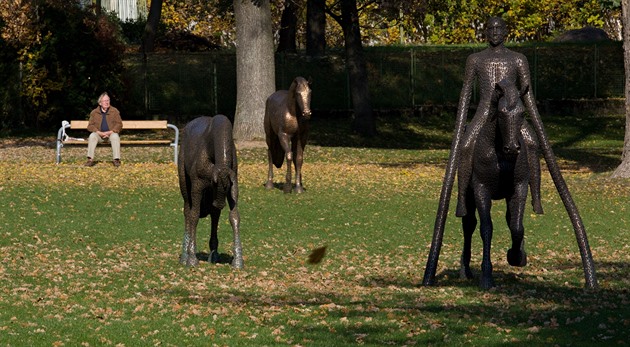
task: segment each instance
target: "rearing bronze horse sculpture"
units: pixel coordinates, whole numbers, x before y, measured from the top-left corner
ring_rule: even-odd
[[[268,150],[268,178],[265,186],[268,190],[273,188],[273,165],[280,169],[286,158],[287,168],[286,178],[283,189],[284,193],[290,193],[292,188],[292,175],[291,162],[295,165],[296,176],[294,192],[303,193],[302,176],[303,152],[307,142],[308,134],[308,121],[311,116],[310,102],[311,94],[310,82],[302,77],[296,77],[288,90],[279,90],[270,95],[266,101],[264,125]]]

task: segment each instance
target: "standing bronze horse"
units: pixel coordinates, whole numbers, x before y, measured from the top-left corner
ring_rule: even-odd
[[[295,165],[296,178],[294,191],[299,194],[304,191],[301,172],[303,161],[303,153],[308,139],[308,121],[311,116],[310,102],[311,98],[310,82],[302,77],[296,77],[288,90],[279,90],[270,95],[266,101],[264,125],[268,150],[268,178],[265,186],[268,190],[273,188],[273,165],[280,169],[286,158],[287,168],[286,178],[283,188],[284,193],[290,193],[292,189],[292,174],[291,163]]]
[[[491,214],[492,200],[505,199],[507,206],[506,219],[512,236],[512,248],[508,250],[507,257],[508,263],[513,266],[526,266],[527,258],[524,248],[524,234],[523,219],[531,174],[540,177],[540,171],[534,173],[528,162],[528,147],[524,142],[521,130],[525,119],[525,108],[521,100],[521,94],[515,84],[503,80],[496,84],[496,93],[499,97],[493,113],[481,129],[473,154],[472,175],[469,182],[458,182],[468,186],[465,203],[468,213],[462,217],[462,225],[464,236],[464,244],[461,260],[461,275],[471,279],[473,276],[469,266],[471,255],[471,240],[477,224],[475,210],[479,213],[480,231],[483,243],[482,273],[480,286],[485,289],[493,287],[492,266],[490,254],[493,229]]]

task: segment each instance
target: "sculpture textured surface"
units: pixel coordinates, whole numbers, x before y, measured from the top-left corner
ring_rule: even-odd
[[[268,178],[265,186],[268,190],[273,188],[273,165],[280,169],[286,158],[287,170],[286,177],[283,189],[284,193],[290,193],[292,189],[292,162],[295,167],[296,174],[294,191],[301,194],[304,190],[302,180],[302,169],[304,149],[307,143],[309,126],[308,121],[311,115],[310,103],[311,99],[311,92],[310,83],[302,77],[296,77],[288,90],[280,90],[275,92],[267,98],[265,108],[264,125],[268,150]]]
[[[507,260],[511,266],[526,266],[527,258],[524,247],[524,234],[523,219],[530,175],[533,170],[529,167],[527,148],[521,131],[524,120],[525,109],[520,98],[520,93],[515,84],[503,79],[496,86],[499,101],[492,101],[492,109],[496,109],[480,129],[479,137],[474,147],[472,173],[469,182],[458,182],[468,188],[465,203],[468,213],[462,217],[462,226],[464,234],[464,246],[461,259],[461,276],[468,278],[474,278],[469,266],[471,255],[471,239],[477,225],[476,209],[480,220],[480,232],[483,244],[482,273],[480,285],[484,290],[494,286],[492,274],[491,249],[493,226],[491,215],[492,200],[505,199],[507,208],[506,219],[512,236],[512,248],[508,250]]]
[[[530,74],[527,59],[522,54],[509,50],[503,45],[508,31],[505,23],[501,18],[491,17],[486,24],[486,36],[489,46],[485,51],[473,54],[467,58],[464,82],[459,101],[454,134],[441,192],[434,228],[434,233],[423,281],[424,286],[435,284],[435,276],[452,189],[456,171],[459,177],[457,216],[463,217],[462,223],[466,234],[474,218],[474,211],[468,211],[469,207],[481,209],[486,198],[506,198],[510,190],[518,191],[518,198],[528,190],[522,186],[526,181],[531,187],[534,212],[542,213],[540,202],[540,164],[536,154],[539,145],[557,190],[571,219],[582,258],[587,288],[595,288],[597,283],[593,261],[582,221],[557,164],[537,109],[533,93],[530,87]],[[501,184],[500,195],[493,196],[486,190],[474,190],[483,184],[479,181],[485,174],[480,171],[475,172],[475,168],[488,164],[482,162],[493,156],[500,161],[498,153],[505,152],[502,144],[492,152],[478,150],[478,146],[488,145],[489,133],[483,131],[497,114],[511,113],[522,108],[529,115],[536,137],[527,123],[523,121],[518,132],[521,143],[520,150],[526,152],[520,155],[521,167],[527,167],[528,174],[515,172],[515,177],[510,177],[509,187],[499,180],[484,183],[496,186]],[[526,257],[522,249],[522,227],[518,221],[518,208],[512,212],[509,205],[507,218],[513,235],[513,245],[508,254],[508,262],[513,265],[524,265]],[[468,110],[475,81],[479,84],[479,104],[470,124],[466,125]],[[484,251],[484,266],[482,262],[482,288],[492,287],[491,267]],[[503,92],[503,103],[516,97],[518,106],[511,111],[507,109],[501,110],[496,100],[497,90]],[[482,233],[484,244],[491,239],[491,232],[484,231],[484,212],[480,212]],[[466,270],[466,250],[462,258],[463,274],[469,277],[471,273]],[[473,164],[473,160],[483,160]],[[470,197],[472,185],[474,193]]]
[[[199,219],[211,215],[211,232],[209,244],[210,250],[209,261],[215,263],[219,261],[217,229],[220,215],[227,202],[230,210],[229,219],[233,232],[233,256],[232,267],[237,268],[243,268],[242,248],[240,238],[240,217],[238,209],[238,173],[237,154],[232,135],[232,126],[228,118],[222,115],[217,115],[213,117],[199,117],[188,123],[184,129],[179,158],[178,167],[179,184],[184,203],[185,230],[182,253],[180,257],[180,263],[189,266],[198,266],[198,260],[196,254],[196,233]]]

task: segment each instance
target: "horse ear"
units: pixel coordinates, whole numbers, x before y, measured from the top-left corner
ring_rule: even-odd
[[[312,76],[309,76],[308,80],[307,81],[310,87],[311,84],[312,86],[313,81]]]

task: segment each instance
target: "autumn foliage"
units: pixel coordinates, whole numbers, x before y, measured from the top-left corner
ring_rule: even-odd
[[[14,68],[8,78],[14,82],[9,85],[20,85],[21,98],[17,107],[22,111],[4,115],[0,122],[7,127],[46,128],[60,123],[62,119],[81,119],[96,103],[95,99],[102,91],[109,91],[114,99],[122,99],[122,53],[124,49],[117,24],[112,18],[105,15],[97,16],[91,7],[81,7],[78,0],[48,0],[37,2],[25,0],[12,0],[0,2],[0,14],[3,25],[0,25],[0,35],[6,43],[5,49],[15,55],[19,64],[19,71],[14,61],[4,61],[0,63]]]

